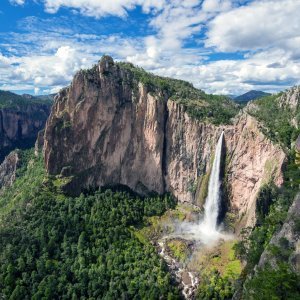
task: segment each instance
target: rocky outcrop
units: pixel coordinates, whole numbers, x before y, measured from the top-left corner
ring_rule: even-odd
[[[279,187],[283,182],[282,167],[287,157],[279,145],[273,144],[260,130],[260,125],[256,119],[244,112],[237,119],[233,127],[225,131],[227,152],[227,181],[229,186],[230,200],[230,204],[231,210],[235,212],[238,217],[238,221],[239,225],[236,229],[246,226],[253,226],[255,223],[255,218],[256,198],[261,186],[272,181]]]
[[[107,185],[125,185],[144,195],[148,191],[165,192],[162,162],[164,147],[164,132],[166,113],[166,103],[147,93],[146,88],[139,84],[136,94],[126,80],[130,81],[130,74],[118,68],[111,62],[104,60],[92,74],[80,72],[76,75],[70,87],[61,91],[57,97],[47,124],[45,134],[45,160],[46,168],[50,174],[59,174],[63,170],[69,169],[75,175],[72,190],[91,187]]]
[[[298,129],[300,124],[299,123],[299,113],[300,93],[300,86],[294,86],[286,91],[279,97],[275,100],[277,101],[280,108],[289,112],[290,118],[290,124]]]
[[[295,112],[299,106],[300,94],[300,86],[294,86],[288,90],[279,97],[279,106],[283,108],[287,108],[291,109],[292,112]]]
[[[260,268],[264,267],[268,263],[275,269],[277,266],[278,261],[283,260],[289,263],[293,271],[299,273],[300,271],[300,225],[300,193],[295,198],[293,203],[289,209],[287,217],[284,223],[279,232],[275,233],[270,242],[269,247],[265,250],[261,256],[258,266]],[[270,248],[274,248],[274,246],[279,250],[280,256],[279,258],[273,255],[269,250]]]
[[[233,125],[217,126],[191,117],[183,106],[175,102],[162,90],[152,93],[143,83],[135,83],[129,71],[115,64],[111,58],[106,57],[91,70],[78,72],[69,87],[62,90],[57,96],[46,126],[44,152],[46,169],[51,175],[72,174],[73,177],[66,189],[72,193],[78,193],[85,188],[101,186],[124,185],[141,194],[171,192],[182,202],[197,203],[201,191],[205,190],[205,185],[217,140],[222,131],[225,130],[226,154],[226,176],[230,192],[230,209],[239,213],[239,223],[250,225],[255,218],[255,199],[261,185],[269,180],[274,180],[279,186],[282,181],[281,167],[285,157],[280,148],[272,144],[261,132],[257,121],[244,112],[237,117]]]
[[[0,163],[8,153],[12,150],[16,148],[28,148],[33,146],[36,140],[37,134],[40,130],[44,128],[47,118],[50,113],[50,105],[46,104],[37,104],[39,103],[22,106],[16,106],[9,108],[9,107],[0,109]]]
[[[17,151],[13,151],[7,156],[0,166],[0,190],[5,187],[8,187],[12,185],[16,178],[16,171],[19,165],[20,161],[19,152]]]
[[[45,133],[44,129],[40,131],[39,130],[37,137],[34,147],[34,152],[35,156],[37,156],[42,152],[44,144],[44,133]]]

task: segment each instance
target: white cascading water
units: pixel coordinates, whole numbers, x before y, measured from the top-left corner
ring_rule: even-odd
[[[159,243],[161,250],[160,254],[165,260],[175,276],[183,286],[183,294],[185,299],[193,299],[193,296],[198,287],[200,281],[197,273],[193,272],[190,272],[188,268],[184,267],[168,254],[169,253],[166,249],[166,241],[171,238],[183,238],[183,239],[196,241],[201,243],[200,248],[196,248],[191,251],[195,251],[191,256],[192,260],[195,253],[197,258],[204,247],[210,247],[212,246],[221,239],[226,240],[231,238],[231,236],[218,230],[217,221],[219,213],[220,198],[220,190],[221,184],[220,175],[222,151],[224,132],[222,132],[216,146],[214,159],[209,179],[208,192],[204,207],[205,210],[204,217],[201,221],[196,223],[186,222],[182,222],[175,232],[164,237]],[[188,274],[191,280],[191,284],[185,284],[183,274]]]
[[[200,239],[205,243],[209,243],[214,240],[216,240],[221,236],[217,229],[217,221],[219,213],[220,197],[220,188],[221,184],[220,177],[220,173],[222,150],[224,132],[222,132],[220,136],[216,147],[214,160],[209,180],[208,190],[208,194],[205,202],[204,209],[204,217],[199,225],[200,233]]]
[[[220,178],[220,172],[221,160],[222,150],[223,138],[224,132],[222,132],[221,136],[220,136],[216,147],[214,160],[210,176],[208,190],[208,195],[204,206],[205,212],[204,219],[202,223],[202,227],[215,231],[217,228],[217,220],[219,212],[220,192],[220,187],[221,183]]]
[[[173,236],[174,237],[179,236],[188,239],[197,240],[202,242],[203,244],[210,245],[221,238],[224,239],[231,238],[218,230],[217,221],[219,213],[220,199],[220,189],[221,185],[220,174],[222,151],[224,132],[222,132],[220,136],[216,146],[214,159],[210,175],[208,189],[208,194],[204,206],[204,216],[202,220],[197,224],[188,222],[181,223],[179,229],[173,234],[169,237]]]

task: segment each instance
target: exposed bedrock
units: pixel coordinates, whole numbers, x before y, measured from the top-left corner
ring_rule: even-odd
[[[282,183],[281,167],[285,159],[285,153],[263,135],[256,120],[245,112],[238,114],[233,125],[217,126],[190,117],[183,106],[173,101],[163,92],[150,93],[146,86],[134,80],[131,73],[117,65],[109,57],[105,57],[91,70],[78,72],[69,87],[64,89],[57,95],[49,118],[46,125],[44,151],[46,170],[53,175],[74,175],[67,188],[70,193],[78,193],[83,189],[91,187],[124,185],[141,194],[171,192],[182,202],[201,204],[205,195],[206,183],[217,139],[223,130],[225,131],[226,155],[225,176],[229,194],[229,208],[240,216],[239,224],[250,225],[255,221],[255,199],[261,185],[273,179],[278,186]]]

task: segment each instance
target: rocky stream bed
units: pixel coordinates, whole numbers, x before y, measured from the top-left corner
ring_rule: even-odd
[[[199,284],[199,277],[197,273],[190,271],[181,263],[172,257],[166,246],[166,239],[162,239],[157,243],[157,247],[159,251],[159,255],[164,259],[167,264],[170,271],[179,286],[185,299],[195,299],[195,294]]]

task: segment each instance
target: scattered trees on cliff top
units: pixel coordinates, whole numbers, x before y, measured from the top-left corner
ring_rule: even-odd
[[[131,72],[135,80],[144,84],[149,90],[149,92],[157,93],[157,94],[161,93],[168,98],[179,103],[185,107],[188,114],[192,117],[200,120],[204,122],[210,122],[217,125],[230,123],[232,118],[236,115],[239,110],[239,106],[227,97],[208,94],[199,89],[197,89],[190,83],[186,81],[165,77],[157,76],[151,73],[147,72],[142,68],[135,66],[130,63],[120,62],[116,64],[121,68],[125,69]]]
[[[247,111],[261,122],[263,126],[261,129],[272,141],[279,143],[283,146],[291,150],[291,146],[295,141],[300,133],[300,129],[298,129],[293,125],[292,121],[293,117],[298,123],[300,119],[300,109],[293,112],[287,107],[280,107],[279,102],[279,98],[280,94],[276,94],[274,95],[266,96],[259,99],[253,102],[254,106]]]

